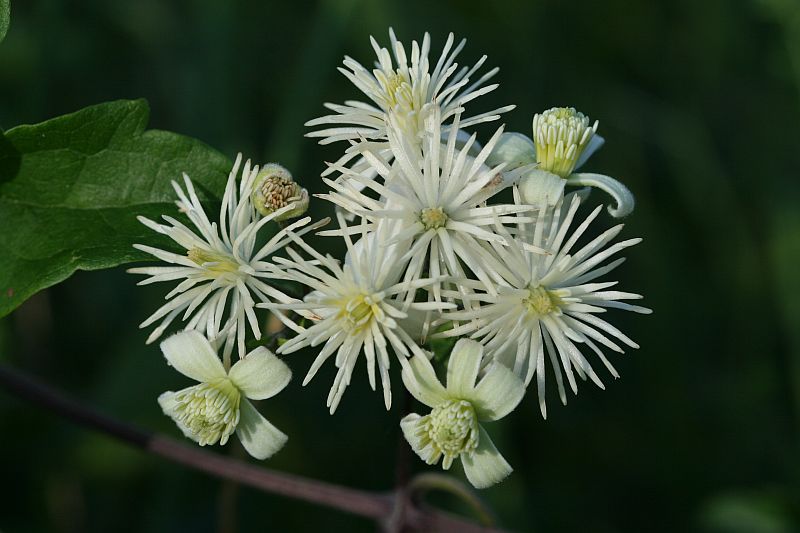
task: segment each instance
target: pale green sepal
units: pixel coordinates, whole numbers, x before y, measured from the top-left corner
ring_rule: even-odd
[[[545,170],[537,169],[532,169],[523,176],[519,182],[519,189],[523,203],[535,206],[540,206],[544,204],[548,206],[555,206],[563,196],[564,188],[567,181],[557,175]]]
[[[449,396],[456,398],[469,398],[472,394],[478,374],[483,353],[483,346],[475,340],[462,338],[456,343],[451,352],[447,369],[447,392]]]
[[[525,165],[531,164],[536,162],[536,149],[533,140],[527,136],[523,134],[515,132],[506,132],[501,135],[487,159],[486,164],[492,167],[506,162],[505,171],[512,170]]]
[[[486,431],[479,425],[479,441],[477,449],[471,454],[462,454],[462,461],[467,479],[477,489],[487,488],[505,479],[513,470],[508,463],[497,450]]]
[[[272,397],[285,388],[291,379],[292,373],[287,365],[266,348],[259,347],[233,365],[229,372],[229,377],[244,395],[245,397],[256,400],[262,400]]]
[[[161,394],[158,398],[158,402],[164,413],[165,414],[171,417],[175,411],[175,408],[177,404],[175,400],[175,392],[171,391],[168,391]]]
[[[186,437],[196,442],[199,442],[198,438],[190,431],[188,427],[176,419],[175,414],[175,410],[178,403],[175,399],[177,393],[172,391],[168,391],[161,394],[157,400],[165,415],[169,416],[175,423],[184,435]]]
[[[236,431],[241,443],[250,455],[257,459],[263,460],[271,456],[283,447],[288,438],[285,434],[276,428],[262,416],[248,400],[243,399],[240,405],[240,419]]]
[[[628,215],[633,211],[635,204],[634,196],[627,187],[615,179],[605,175],[592,173],[574,173],[566,180],[568,185],[575,185],[596,187],[610,194],[616,203],[616,207],[608,206],[608,211],[614,218],[621,218]]]
[[[207,382],[226,377],[226,373],[215,351],[207,339],[197,331],[189,330],[173,335],[162,342],[160,346],[165,357],[170,365],[183,374],[199,382]]]
[[[420,402],[430,407],[434,407],[446,400],[447,396],[445,389],[439,381],[431,364],[424,356],[416,355],[409,359],[400,359],[403,369],[401,375],[404,383],[408,391]]]
[[[406,440],[409,444],[414,452],[424,461],[428,464],[435,464],[436,455],[435,451],[429,442],[424,442],[419,430],[422,422],[425,418],[415,413],[411,413],[403,418],[400,422],[401,429]]]
[[[601,148],[605,141],[603,137],[595,133],[591,138],[576,162],[575,167],[576,170],[582,166],[594,152]]]
[[[475,388],[473,397],[469,399],[473,405],[479,420],[494,421],[502,418],[515,409],[525,394],[525,384],[515,373],[501,363],[494,363]]]
[[[416,342],[420,344],[424,344],[428,333],[429,319],[430,311],[421,310],[412,308],[404,311],[407,317],[397,319],[398,326],[404,331]]]
[[[471,135],[465,131],[459,129],[456,135],[455,145],[454,146],[456,151],[460,151],[464,148],[471,137]],[[477,157],[480,153],[483,147],[477,140],[474,140],[467,153],[471,157]],[[446,144],[448,142],[448,138],[450,134],[448,131],[442,131],[441,138],[442,136],[442,144]]]

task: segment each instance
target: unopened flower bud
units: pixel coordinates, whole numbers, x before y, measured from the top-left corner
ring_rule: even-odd
[[[275,217],[276,222],[300,216],[308,210],[309,198],[307,190],[299,186],[293,179],[289,171],[280,165],[271,163],[264,166],[259,172],[255,180],[251,197],[254,206],[259,213],[266,216],[293,203],[295,207],[287,212]]]

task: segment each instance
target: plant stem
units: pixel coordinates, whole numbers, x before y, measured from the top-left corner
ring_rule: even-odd
[[[469,505],[473,510],[481,523],[487,526],[492,526],[496,522],[491,511],[475,493],[474,491],[463,483],[451,477],[436,473],[425,473],[420,474],[413,478],[409,484],[408,489],[412,498],[417,497],[421,497],[427,491],[436,489],[451,493]]]
[[[151,433],[103,414],[66,396],[42,382],[6,365],[0,364],[0,385],[17,396],[79,424],[110,436],[152,454],[222,479],[234,481],[259,490],[305,501],[372,519],[384,524],[395,507],[394,494],[368,492],[279,472],[253,465],[241,460],[233,459],[186,444],[165,436]],[[462,533],[500,531],[483,527],[458,517],[436,510],[420,509],[409,503],[405,517],[404,531],[432,531]]]
[[[401,430],[398,435],[395,470],[395,488],[394,507],[391,514],[387,520],[384,528],[387,533],[401,533],[404,529],[407,517],[407,509],[410,503],[408,485],[411,470],[410,459],[410,448],[403,435]],[[404,416],[410,412],[411,404],[411,394],[405,389],[403,389],[403,398],[400,407],[401,416]]]

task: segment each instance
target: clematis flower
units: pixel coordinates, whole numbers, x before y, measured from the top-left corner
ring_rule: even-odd
[[[163,411],[174,420],[185,436],[202,445],[225,444],[234,431],[249,454],[258,459],[266,459],[279,450],[287,440],[287,436],[265,419],[255,408],[249,400],[262,400],[274,396],[286,386],[291,378],[291,372],[287,365],[264,347],[257,348],[226,370],[208,340],[198,332],[191,330],[173,335],[161,343],[162,352],[170,365],[180,372],[201,383],[176,392],[168,391],[159,396],[158,401]]]
[[[291,258],[275,258],[282,271],[276,271],[273,275],[302,283],[312,289],[303,302],[285,304],[265,303],[258,306],[272,309],[308,310],[317,315],[317,321],[280,346],[277,353],[290,354],[307,346],[314,347],[324,343],[302,384],[307,384],[327,360],[333,358],[338,370],[327,399],[327,405],[333,415],[350,381],[357,361],[363,350],[371,389],[376,389],[376,365],[381,382],[386,410],[391,407],[390,365],[389,346],[400,360],[423,352],[412,335],[421,329],[414,318],[414,313],[456,308],[454,304],[442,302],[401,302],[397,295],[430,287],[440,282],[440,278],[421,278],[408,282],[400,282],[405,263],[400,259],[400,244],[386,245],[386,236],[382,230],[367,233],[367,224],[361,224],[362,236],[355,244],[350,237],[359,227],[346,227],[343,217],[338,215],[348,252],[343,266],[329,256],[324,256],[298,236],[290,234],[298,246],[314,259],[308,260],[291,248],[285,248]]]
[[[454,347],[448,363],[446,387],[440,383],[430,362],[423,356],[415,356],[403,364],[402,378],[407,389],[418,401],[432,408],[431,414],[423,416],[413,413],[401,419],[401,430],[416,454],[428,464],[437,464],[441,458],[444,470],[449,469],[455,459],[461,459],[468,480],[475,488],[485,488],[501,481],[512,472],[512,468],[498,451],[480,422],[490,422],[503,418],[519,404],[525,392],[524,383],[511,371],[500,363],[491,362],[483,378],[477,380],[483,357],[483,345],[468,339],[460,339]]]
[[[507,164],[506,171],[515,170],[517,173],[507,175],[506,181],[518,181],[524,202],[537,205],[544,201],[552,207],[562,198],[565,185],[596,187],[611,195],[617,205],[608,207],[609,214],[617,218],[625,217],[633,211],[635,203],[633,195],[624,184],[613,178],[602,174],[575,172],[605,141],[596,133],[598,125],[596,120],[592,126],[588,117],[570,107],[554,107],[534,116],[532,125],[533,139],[516,132],[505,133],[499,140],[488,161],[492,165],[503,163]]]
[[[403,260],[410,261],[404,279],[410,281],[420,277],[425,269],[433,276],[445,273],[454,278],[463,278],[465,264],[489,291],[499,279],[482,266],[486,263],[486,253],[480,242],[492,241],[502,244],[506,241],[492,230],[495,223],[516,220],[507,216],[531,210],[529,205],[484,204],[499,191],[494,182],[504,166],[489,167],[483,164],[503,131],[501,127],[474,158],[468,155],[475,141],[474,134],[462,148],[457,148],[457,130],[461,115],[456,114],[453,128],[446,136],[446,144],[442,144],[441,121],[437,118],[441,110],[435,108],[425,122],[422,146],[413,144],[394,120],[390,120],[389,143],[396,160],[393,164],[383,158],[371,143],[363,143],[365,157],[386,183],[381,184],[344,167],[337,167],[347,179],[364,185],[381,198],[376,200],[343,181],[324,180],[334,191],[319,196],[328,200],[375,225],[384,220],[395,221],[396,232],[386,243],[410,242]],[[441,286],[436,284],[433,293],[437,301],[441,298]]]
[[[471,67],[460,67],[455,61],[467,41],[463,39],[454,47],[454,34],[449,35],[438,61],[431,72],[429,34],[425,34],[421,45],[412,40],[409,58],[405,47],[390,28],[391,50],[379,46],[374,38],[370,39],[378,60],[377,67],[370,71],[352,58],[344,57],[344,68],[338,69],[368,98],[369,102],[347,101],[342,105],[328,103],[324,106],[335,113],[308,121],[305,126],[328,126],[323,129],[311,132],[307,136],[320,138],[320,145],[340,141],[358,141],[362,139],[380,142],[384,155],[389,156],[388,135],[388,117],[393,116],[409,139],[417,139],[422,130],[431,102],[442,107],[441,121],[447,121],[462,110],[465,104],[497,88],[498,84],[485,85],[499,70],[497,66],[476,79],[472,78],[487,59],[485,55]],[[461,128],[498,119],[501,114],[516,107],[509,105],[465,118],[461,122]],[[349,151],[338,162],[341,166],[357,155],[358,151]]]
[[[148,344],[159,338],[170,324],[179,316],[188,323],[184,328],[204,331],[209,340],[219,345],[224,341],[224,355],[228,361],[235,342],[240,359],[244,354],[247,324],[256,339],[261,339],[261,330],[254,309],[256,301],[267,302],[272,301],[289,302],[297,301],[269,284],[269,257],[288,243],[287,232],[295,230],[302,234],[318,227],[326,221],[306,226],[311,219],[306,217],[281,229],[264,244],[256,248],[259,231],[267,224],[296,214],[304,202],[301,194],[292,202],[270,210],[262,217],[256,210],[252,197],[257,201],[262,190],[254,191],[255,180],[260,175],[258,166],[251,166],[249,159],[244,164],[241,180],[236,180],[243,157],[239,154],[228,178],[218,222],[209,220],[188,176],[184,175],[185,192],[177,183],[172,182],[178,197],[177,205],[197,229],[191,229],[173,217],[164,215],[164,225],[143,217],[137,219],[155,232],[168,236],[186,251],[182,255],[138,243],[133,246],[171,265],[130,268],[128,273],[149,275],[139,285],[168,281],[181,280],[164,298],[168,301],[141,324],[141,328],[160,322],[147,339]],[[275,315],[290,327],[294,325],[278,310]],[[262,208],[266,200],[261,199]]]
[[[602,208],[598,205],[586,219],[570,231],[581,201],[579,194],[566,196],[567,206],[560,202],[552,208],[541,206],[534,224],[518,223],[516,238],[506,232],[507,246],[492,245],[496,259],[494,266],[505,280],[496,287],[496,293],[474,293],[471,297],[481,302],[471,309],[445,313],[442,319],[466,322],[440,334],[447,337],[469,334],[483,343],[495,358],[513,369],[528,384],[536,375],[540,409],[546,419],[545,386],[545,360],[550,359],[560,398],[565,405],[567,400],[562,374],[566,376],[573,393],[577,393],[575,374],[584,379],[588,376],[599,388],[604,386],[580,348],[587,347],[599,358],[615,379],[620,376],[602,352],[601,345],[622,354],[623,350],[616,341],[635,349],[640,346],[602,317],[608,309],[618,309],[645,314],[652,313],[650,309],[626,303],[643,297],[638,294],[609,289],[616,285],[617,281],[596,281],[624,262],[624,258],[610,259],[623,250],[640,242],[640,237],[609,244],[623,229],[623,224],[615,225],[578,249],[577,243]],[[499,224],[498,231],[506,231]]]

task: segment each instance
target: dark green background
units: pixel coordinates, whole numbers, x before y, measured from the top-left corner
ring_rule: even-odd
[[[644,236],[618,274],[623,289],[642,293],[656,314],[648,317],[616,312],[611,319],[643,347],[612,359],[623,377],[601,391],[586,383],[565,409],[550,395],[550,419],[542,421],[533,397],[490,432],[516,471],[504,484],[483,493],[504,526],[515,530],[573,532],[784,532],[800,530],[800,302],[800,219],[797,163],[800,138],[800,3],[790,0],[735,1],[477,2],[332,0],[317,2],[136,1],[132,2],[19,0],[13,4],[11,29],[0,47],[0,127],[32,123],[108,99],[146,97],[152,106],[151,126],[198,137],[232,157],[240,150],[260,161],[281,161],[314,193],[324,190],[318,175],[344,146],[320,147],[304,136],[303,122],[322,113],[321,103],[359,96],[335,69],[345,52],[365,63],[373,60],[368,35],[386,44],[390,24],[405,41],[430,31],[437,54],[449,30],[469,39],[463,61],[489,54],[488,66],[499,65],[501,88],[477,102],[473,109],[516,102],[518,109],[504,118],[510,130],[528,132],[533,113],[555,105],[573,105],[598,120],[607,143],[586,168],[621,178],[636,195],[638,205],[622,237]],[[317,530],[372,531],[370,521],[245,489],[239,490],[233,521],[222,512],[225,491],[218,481],[139,453],[32,408],[0,391],[0,531],[216,531],[220,522],[247,531]],[[135,279],[119,270],[80,274],[35,298],[0,323],[0,359],[26,369],[110,413],[150,428],[178,435],[154,401],[160,391],[189,384],[165,366],[156,346],[144,347],[146,333],[135,328],[166,292],[166,287],[135,288]],[[335,417],[328,416],[323,402],[333,375],[329,366],[304,390],[299,383],[314,354],[305,351],[288,359],[297,376],[284,393],[261,406],[264,414],[291,437],[289,444],[268,466],[366,489],[385,490],[392,485],[398,413],[385,414],[379,395],[368,391],[362,366]],[[331,210],[317,200],[314,216]],[[604,214],[598,227],[614,223]]]

